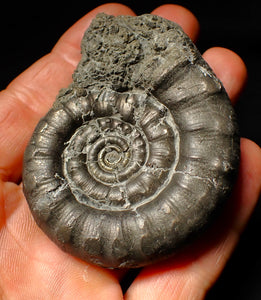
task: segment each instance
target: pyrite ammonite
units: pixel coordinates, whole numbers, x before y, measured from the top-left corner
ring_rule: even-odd
[[[239,139],[236,118],[225,90],[192,42],[177,24],[154,15],[144,15],[136,17],[99,14],[92,22],[82,40],[82,57],[73,75],[73,81],[68,88],[61,90],[52,108],[36,127],[25,153],[23,174],[24,192],[35,220],[47,235],[64,250],[84,260],[106,267],[114,268],[143,266],[170,256],[208,224],[219,206],[229,195],[237,172],[239,157]]]

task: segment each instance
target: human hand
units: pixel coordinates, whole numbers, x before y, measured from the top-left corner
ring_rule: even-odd
[[[51,106],[60,89],[67,86],[71,81],[71,76],[80,58],[80,41],[92,18],[99,12],[117,15],[122,14],[135,15],[130,9],[120,4],[108,4],[96,8],[80,20],[64,34],[50,54],[42,58],[16,79],[0,95],[0,291],[0,298],[7,299],[123,299],[123,294],[119,283],[126,271],[109,270],[88,264],[63,252],[47,238],[34,222],[22,191],[21,177],[23,153],[27,143],[40,117],[44,116]],[[133,299],[202,299],[207,291],[216,280],[233,250],[258,198],[261,187],[261,149],[249,140],[241,139],[241,164],[237,183],[233,195],[227,204],[224,211],[212,227],[196,242],[186,248],[180,255],[161,263],[143,268],[124,296],[126,300]],[[246,80],[246,69],[244,63],[234,52],[221,48],[212,48],[205,52],[203,56],[223,83],[234,104]],[[172,5],[163,5],[152,12],[180,24],[188,35],[195,41],[199,30],[198,22],[190,12],[180,6]]]

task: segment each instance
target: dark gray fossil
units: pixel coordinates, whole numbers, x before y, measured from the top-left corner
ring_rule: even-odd
[[[53,106],[37,126],[24,155],[24,169],[23,174],[24,192],[36,222],[51,239],[64,250],[84,260],[106,267],[116,268],[144,266],[170,256],[197,234],[209,223],[220,205],[230,194],[237,171],[239,159],[239,138],[235,114],[223,87],[192,42],[177,24],[153,15],[144,15],[136,17],[98,14],[87,30],[82,41],[82,58],[73,75],[73,82],[68,88],[61,90]]]

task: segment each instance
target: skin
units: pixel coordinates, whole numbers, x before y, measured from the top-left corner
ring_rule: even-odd
[[[59,90],[71,82],[71,76],[80,58],[80,41],[92,18],[99,12],[117,15],[122,14],[135,15],[129,8],[120,4],[106,4],[95,9],[82,18],[63,35],[52,51],[34,64],[11,83],[0,95],[0,293],[0,299],[124,299],[128,300],[149,299],[203,299],[206,293],[219,276],[237,243],[242,232],[254,208],[261,190],[261,149],[252,141],[241,138],[241,161],[238,179],[232,196],[222,213],[207,232],[180,254],[169,260],[159,264],[143,268],[124,296],[119,282],[127,271],[112,271],[90,265],[63,252],[54,245],[37,226],[32,217],[22,191],[21,174],[24,149],[40,117],[44,116],[51,106]],[[247,75],[246,67],[240,57],[231,51],[223,48],[211,48],[202,55],[223,83],[234,105],[245,83]],[[195,41],[199,32],[199,23],[193,14],[183,7],[176,5],[163,5],[154,10],[153,13],[179,23],[187,34]]]

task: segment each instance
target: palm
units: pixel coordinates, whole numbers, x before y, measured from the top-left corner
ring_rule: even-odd
[[[35,126],[41,116],[47,112],[60,88],[67,86],[71,80],[71,75],[80,58],[80,41],[93,16],[98,12],[102,11],[112,14],[134,14],[129,8],[118,4],[109,4],[96,8],[67,31],[50,54],[44,57],[16,79],[0,96],[1,105],[0,110],[0,192],[0,295],[7,299],[81,299],[123,299],[119,281],[125,272],[111,271],[90,265],[63,252],[52,243],[35,224],[23,195],[21,184],[17,184],[21,177],[23,151]],[[190,299],[190,295],[194,295],[194,299],[201,299],[220,273],[233,249],[258,197],[261,185],[261,149],[250,141],[242,139],[241,148],[242,152],[240,173],[236,189],[223,214],[213,227],[191,248],[186,249],[181,255],[167,262],[144,268],[127,291],[125,299]],[[243,63],[237,55],[228,50],[216,48],[207,51],[204,56],[224,84],[233,102],[239,93],[245,81],[246,71]],[[193,15],[178,5],[161,6],[153,12],[181,24],[193,40],[198,35],[198,23]],[[227,67],[225,75],[222,71],[224,63]],[[237,78],[232,82],[231,78]],[[236,81],[237,85],[232,84]]]

